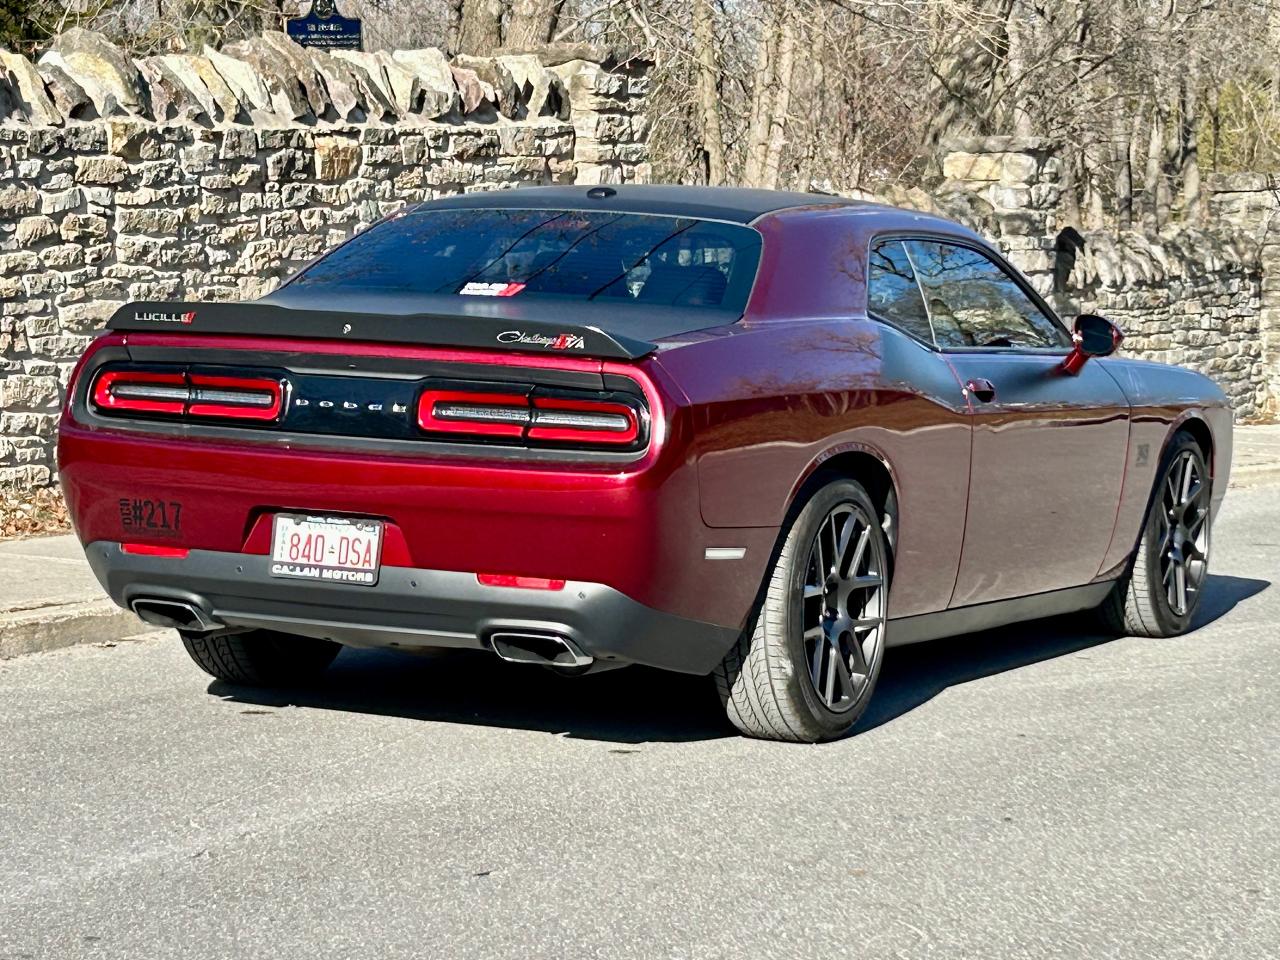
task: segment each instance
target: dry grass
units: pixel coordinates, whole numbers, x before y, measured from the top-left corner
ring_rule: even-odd
[[[0,493],[0,540],[14,539],[63,533],[69,532],[71,528],[66,505],[58,488],[42,488],[19,496],[7,493]]]

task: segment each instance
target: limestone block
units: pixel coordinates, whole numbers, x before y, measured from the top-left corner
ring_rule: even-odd
[[[21,110],[27,123],[36,126],[60,126],[63,122],[63,117],[46,90],[44,80],[34,64],[23,56],[0,49],[0,75],[5,76],[9,88],[16,97],[17,105]]]
[[[0,215],[10,218],[36,212],[41,202],[40,196],[34,188],[28,187],[21,187],[10,184],[0,188]]]
[[[205,58],[238,100],[242,108],[251,114],[255,111],[270,113],[272,109],[271,94],[262,78],[254,68],[241,60],[224,54],[206,45],[203,52]]]
[[[265,30],[261,37],[261,42],[271,48],[289,64],[302,88],[311,110],[315,117],[329,120],[336,115],[323,79],[315,62],[316,52],[301,46],[279,31]]]
[[[465,115],[483,112],[494,108],[496,104],[496,95],[491,85],[483,81],[474,70],[451,65],[451,72],[460,96],[461,112]]]
[[[189,71],[184,69],[184,74],[191,82],[199,84],[199,90],[205,94],[203,98],[190,88],[186,80],[176,72],[163,57],[147,57],[134,61],[140,74],[147,83],[154,117],[158,122],[177,120],[194,123],[213,123],[212,102],[203,83]]]
[[[348,64],[339,59],[321,53],[307,52],[322,79],[334,112],[340,120],[358,122],[364,120],[368,111],[359,80]]]
[[[371,119],[393,121],[398,118],[394,96],[378,58],[372,54],[361,51],[337,50],[332,53],[332,58],[341,60],[356,80],[366,112]]]
[[[346,180],[355,174],[360,165],[361,153],[359,144],[349,138],[333,136],[316,136],[314,152],[317,178],[323,181],[334,182]]]
[[[391,54],[394,59],[418,78],[423,97],[420,110],[424,116],[431,118],[443,116],[457,109],[459,105],[459,94],[447,57],[438,48],[423,48],[412,50],[397,50]]]
[[[119,184],[124,180],[128,172],[128,166],[122,157],[111,155],[94,157],[76,157],[76,180],[82,184]]]
[[[88,239],[99,239],[107,236],[108,224],[104,217],[90,214],[68,214],[63,220],[59,231],[66,242],[82,241]]]
[[[501,59],[459,55],[454,58],[454,64],[456,68],[472,71],[482,83],[486,84],[494,91],[491,100],[503,116],[513,118],[520,114],[522,106],[519,87],[511,70]]]
[[[273,45],[266,42],[261,37],[250,37],[222,47],[222,53],[243,63],[256,72],[261,83],[268,93],[270,105],[275,114],[290,121],[301,121],[313,116],[312,106],[300,79],[296,63]]]
[[[142,80],[133,61],[121,50],[98,33],[77,27],[61,32],[41,60],[62,68],[90,95],[99,114],[104,117],[119,113],[143,116],[148,114],[148,103]]]
[[[18,223],[14,233],[15,240],[22,246],[31,246],[39,243],[57,234],[58,228],[54,221],[46,215],[36,215],[22,218]]]
[[[996,181],[1001,179],[1003,169],[1002,156],[962,153],[956,152],[944,156],[942,168],[944,176],[949,180],[972,181]]]
[[[387,51],[376,51],[373,55],[381,69],[384,89],[389,92],[399,114],[403,115],[422,112],[425,96],[422,84],[416,73],[392,57]]]

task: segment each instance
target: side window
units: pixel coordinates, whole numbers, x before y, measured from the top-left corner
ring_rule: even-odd
[[[871,313],[909,332],[931,345],[934,341],[927,311],[908,256],[901,241],[889,240],[876,243],[871,251],[868,273],[868,308]]]
[[[913,266],[924,294],[938,347],[994,346],[1053,347],[1070,345],[1068,337],[1023,291],[1016,282],[985,254],[968,248],[934,241],[906,241]]]

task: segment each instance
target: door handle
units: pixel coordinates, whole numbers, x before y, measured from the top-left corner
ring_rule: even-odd
[[[982,378],[971,378],[965,385],[966,392],[969,393],[980,401],[986,403],[993,401],[996,395],[996,391],[995,387],[989,380]]]

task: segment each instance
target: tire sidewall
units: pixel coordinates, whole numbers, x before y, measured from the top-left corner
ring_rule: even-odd
[[[820,699],[811,681],[803,637],[802,614],[802,594],[810,550],[819,527],[835,507],[843,503],[855,504],[875,520],[880,515],[864,488],[854,480],[841,479],[828,484],[815,493],[798,516],[789,534],[782,559],[788,564],[786,597],[784,606],[786,631],[785,643],[792,669],[789,685],[794,698],[805,705],[810,720],[822,739],[836,738],[849,732],[864,711],[874,692],[884,658],[886,622],[868,679],[855,704],[845,711],[834,712]],[[873,521],[873,530],[885,579],[886,601],[884,608],[887,616],[888,552],[882,527]]]

